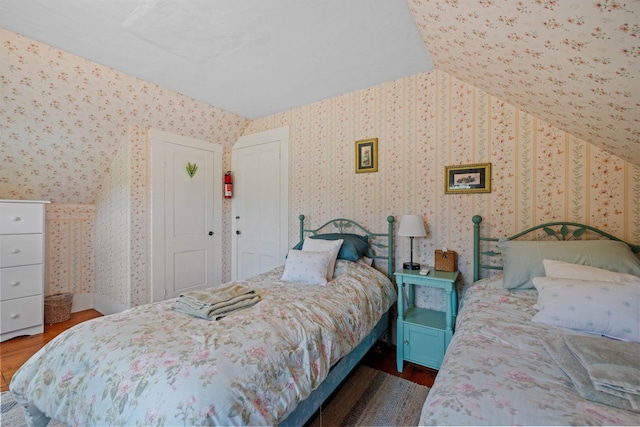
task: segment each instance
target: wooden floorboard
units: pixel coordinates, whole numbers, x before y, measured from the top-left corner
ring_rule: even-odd
[[[362,361],[364,365],[413,382],[431,388],[439,371],[404,361],[403,373],[397,372],[396,357],[396,346],[387,346],[385,342],[380,342],[373,347],[365,356]]]
[[[0,391],[8,391],[10,381],[17,369],[42,347],[63,331],[79,323],[101,316],[97,310],[86,310],[80,312],[72,313],[71,318],[67,321],[45,326],[44,333],[30,336],[18,337],[0,343],[0,351],[2,380]],[[372,349],[363,359],[362,363],[367,366],[408,380],[431,388],[435,379],[437,371],[406,362],[402,374],[396,370],[395,346],[388,346],[382,342],[375,345]]]
[[[98,317],[103,316],[97,310],[86,310],[70,314],[71,318],[67,321],[49,325],[45,325],[45,333],[28,336],[17,337],[0,343],[0,354],[2,381],[0,391],[7,391],[9,383],[13,375],[21,365],[46,344],[63,331],[79,323]]]

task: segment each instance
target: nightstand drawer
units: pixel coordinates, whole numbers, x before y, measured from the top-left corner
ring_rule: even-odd
[[[404,323],[404,359],[416,363],[436,369],[439,369],[443,359],[445,351],[445,332],[441,330],[412,324]]]

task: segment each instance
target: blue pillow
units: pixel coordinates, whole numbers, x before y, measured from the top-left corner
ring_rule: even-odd
[[[310,238],[315,239],[334,240],[343,239],[343,243],[339,252],[337,258],[357,262],[362,256],[366,255],[368,247],[368,237],[355,234],[345,233],[328,233],[326,234],[319,234],[310,236]],[[295,250],[301,250],[303,245],[303,241],[292,248]]]

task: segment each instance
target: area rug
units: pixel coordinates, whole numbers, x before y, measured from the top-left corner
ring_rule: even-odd
[[[23,412],[21,408],[14,399],[12,394],[9,391],[0,393],[0,426],[5,427],[26,427],[26,423]],[[53,421],[51,421],[47,427],[64,427],[64,424]]]
[[[380,371],[360,365],[354,371],[333,396],[325,403],[320,411],[311,422],[311,427],[330,426],[417,426],[419,421],[422,407],[430,389],[426,387]]]
[[[0,393],[0,399],[1,403],[0,408],[0,423],[2,427],[11,426],[21,427],[26,425],[26,423],[21,409],[9,391]]]
[[[325,404],[309,425],[313,427],[330,426],[414,426],[418,425],[421,409],[430,388],[360,365],[354,371],[340,388]],[[0,426],[5,427],[22,427],[26,425],[22,409],[15,401],[10,392],[2,392],[1,401]],[[48,427],[63,425],[52,421]]]

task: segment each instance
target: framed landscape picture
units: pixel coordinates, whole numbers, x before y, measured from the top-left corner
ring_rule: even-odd
[[[476,193],[487,193],[491,192],[491,163],[481,163],[479,164],[473,164],[453,166],[445,166],[445,194]]]

